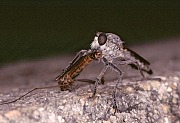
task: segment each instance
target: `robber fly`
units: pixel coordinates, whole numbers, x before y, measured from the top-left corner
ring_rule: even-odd
[[[118,35],[111,33],[109,33],[97,32],[92,43],[91,42],[91,47],[88,51],[84,50],[80,51],[77,55],[61,75],[59,75],[56,79],[58,82],[61,89],[62,90],[67,90],[70,88],[74,81],[73,80],[84,68],[87,65],[93,60],[95,59],[103,62],[104,63],[104,67],[103,69],[97,78],[96,77],[95,85],[92,97],[94,97],[95,96],[98,84],[101,83],[103,77],[105,73],[108,68],[109,67],[116,71],[119,75],[116,85],[114,86],[113,97],[113,106],[117,111],[116,98],[116,89],[123,76],[123,72],[116,66],[121,65],[128,65],[137,70],[139,70],[143,78],[145,77],[143,73],[144,72],[151,74],[153,73],[149,66],[150,64],[149,62],[135,52],[128,48],[124,47],[123,42]]]
[[[102,72],[97,78],[97,84],[101,80],[104,74],[107,69],[107,67],[111,67],[120,74],[122,73],[116,65],[117,64],[121,64],[119,65],[125,64],[129,65],[133,68],[139,70],[140,70],[141,75],[144,77],[143,71],[147,72],[148,74],[152,74],[152,70],[149,67],[150,63],[133,51],[128,48],[125,48],[123,45],[124,42],[116,35],[112,33],[109,33],[97,32],[93,42],[91,44],[91,49],[87,50],[81,50],[69,64],[65,70],[62,71],[64,72],[57,77],[56,78],[56,82],[57,80],[59,85],[62,91],[63,90],[70,90],[71,87],[74,82],[74,80],[87,65],[93,60],[98,60],[102,61],[105,65],[105,66]]]
[[[152,71],[149,67],[150,63],[143,58],[135,52],[123,46],[123,42],[118,35],[111,33],[109,33],[97,32],[92,43],[91,44],[91,48],[88,50],[81,50],[69,64],[66,68],[60,75],[56,77],[56,81],[58,81],[58,84],[62,91],[69,90],[71,90],[71,88],[75,80],[75,79],[80,73],[91,61],[96,60],[102,61],[104,64],[104,68],[96,79],[93,93],[92,97],[94,97],[95,96],[98,84],[101,83],[101,82],[106,71],[109,67],[116,71],[119,75],[115,87],[114,85],[113,98],[113,106],[116,110],[117,109],[116,100],[116,89],[123,76],[123,72],[116,66],[121,65],[129,65],[133,68],[139,70],[143,78],[144,78],[144,76],[143,72],[145,72],[152,75]],[[50,88],[48,87],[42,87],[40,88],[36,88],[28,92],[17,99],[9,102],[3,103],[4,104],[15,102],[28,94],[33,91],[39,89]]]
[[[116,90],[118,85],[122,78],[123,74],[123,72],[116,66],[121,65],[129,65],[133,68],[139,70],[143,78],[145,77],[143,73],[144,72],[151,74],[153,73],[149,66],[150,64],[149,62],[135,52],[128,48],[124,47],[123,43],[125,42],[123,41],[122,41],[118,35],[111,33],[109,33],[97,32],[92,43],[91,44],[91,50],[100,52],[102,53],[100,58],[97,58],[104,63],[104,68],[96,79],[93,95],[94,96],[95,96],[97,87],[100,82],[101,79],[104,75],[108,67],[109,67],[116,71],[119,75],[115,87],[114,85],[113,98],[113,106],[116,110],[117,109],[116,100]]]

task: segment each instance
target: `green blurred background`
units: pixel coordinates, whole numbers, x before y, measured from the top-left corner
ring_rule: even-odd
[[[19,60],[40,58],[64,54],[76,53],[79,50],[88,48],[94,36],[94,32],[98,31],[111,32],[118,34],[129,44],[137,44],[158,39],[163,39],[177,37],[180,35],[180,0],[153,0],[149,1],[145,0],[110,0],[112,1],[104,0],[89,1],[73,0],[67,0],[65,1],[59,0],[2,0],[0,2],[0,65],[5,63],[12,62]]]

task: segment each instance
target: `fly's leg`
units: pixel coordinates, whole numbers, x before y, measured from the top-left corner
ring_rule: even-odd
[[[136,64],[137,66],[139,71],[140,71],[141,76],[142,76],[141,80],[143,81],[144,80],[154,80],[161,81],[161,78],[155,78],[145,77],[142,69],[141,69],[139,64],[137,62]]]
[[[143,80],[145,77],[142,70],[139,65],[140,64],[136,63],[137,66],[139,71],[140,71],[140,73],[142,77]]]
[[[106,71],[109,66],[108,65],[107,63],[99,75],[96,79],[96,80],[93,93],[92,98],[95,96],[97,89],[98,84],[101,82],[102,78]]]
[[[74,79],[74,81],[86,82],[91,84],[95,84],[96,81],[95,80],[87,79]],[[100,81],[101,84],[104,84],[105,83],[105,79],[103,75]]]
[[[117,107],[117,105],[116,101],[117,103],[116,98],[117,89],[119,82],[123,81],[122,80],[123,72],[117,67],[113,64],[111,63],[109,63],[109,66],[117,72],[119,73],[119,76],[115,86],[114,85],[113,93],[112,97],[113,95],[113,107],[115,110],[115,114],[117,110],[118,111],[119,111]]]
[[[105,82],[104,74],[101,79],[101,84],[104,84]]]
[[[120,61],[122,62],[118,64],[122,65],[126,64],[127,65],[132,64],[136,66],[137,68],[137,70],[139,70],[141,75],[143,79],[145,78],[144,74],[141,68],[140,69],[140,65],[136,62],[131,61],[133,60],[128,60],[124,61]]]

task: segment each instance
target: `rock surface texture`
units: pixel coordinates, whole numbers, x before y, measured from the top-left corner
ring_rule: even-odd
[[[117,74],[110,69],[106,74],[104,84],[98,86],[97,93],[95,98],[89,98],[92,94],[94,85],[92,83],[84,82],[76,82],[72,91],[61,91],[57,88],[46,89],[42,90],[37,90],[17,101],[13,103],[0,105],[0,123],[56,123],[92,123],[90,122],[99,123],[156,123],[180,123],[180,48],[179,50],[180,43],[180,39],[176,38],[171,40],[138,46],[132,47],[130,48],[150,61],[154,74],[151,76],[146,75],[150,78],[160,78],[161,81],[152,79],[142,80],[139,72],[127,66],[120,66],[120,67],[124,73],[122,82],[118,87],[117,95],[116,96],[119,112],[114,113],[115,111],[112,107],[112,96],[113,88],[116,82]],[[58,84],[52,81],[67,65],[70,60],[74,57],[72,56],[67,57],[63,56],[56,58],[51,58],[35,61],[23,61],[19,63],[9,64],[0,67],[0,102],[13,100],[24,94],[33,88]],[[95,80],[95,79],[99,74],[103,66],[102,63],[92,62],[82,73],[78,78]]]

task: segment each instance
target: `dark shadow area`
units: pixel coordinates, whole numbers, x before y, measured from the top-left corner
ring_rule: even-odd
[[[58,54],[62,54],[75,53],[80,50],[89,48],[89,45],[93,39],[95,31],[112,32],[118,34],[129,44],[137,44],[156,39],[164,39],[174,37],[178,37],[180,33],[180,24],[179,20],[180,16],[180,11],[179,7],[180,3],[178,0],[174,1],[150,1],[139,0],[138,2],[121,0],[119,1],[110,1],[106,0],[102,1],[92,1],[84,2],[79,0],[75,2],[71,1],[64,1],[36,0],[38,1],[30,0],[1,0],[0,5],[0,44],[0,65],[8,62],[12,62],[20,60],[51,56],[55,56]]]

